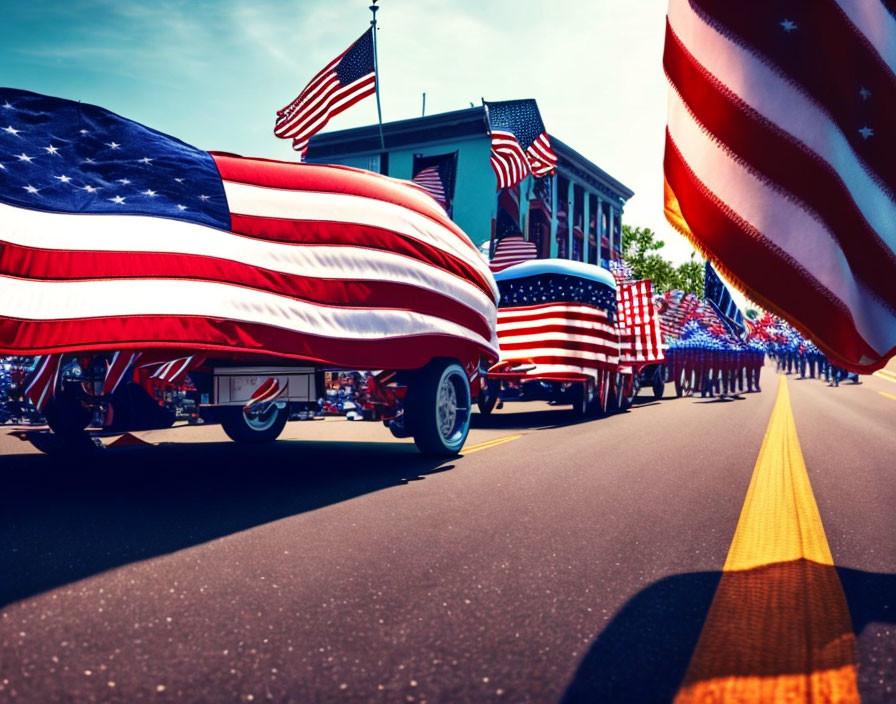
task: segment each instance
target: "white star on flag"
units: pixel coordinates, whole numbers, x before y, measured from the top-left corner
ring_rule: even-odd
[[[17,136],[21,131],[15,128],[10,125],[5,128],[2,130],[12,135]]]
[[[83,189],[89,193],[93,193],[100,189],[97,188],[90,185],[86,185],[82,187],[82,191]]]
[[[779,23],[787,33],[789,33],[797,29],[797,25],[792,21],[786,18],[781,22]]]
[[[122,179],[118,179],[117,182],[123,185],[128,185],[132,182],[128,179],[124,178]]]
[[[140,163],[143,163],[148,165],[152,162],[152,158],[146,157],[142,158],[144,159],[139,160]]]
[[[179,204],[176,206],[179,211],[184,211],[188,208],[186,206]]]
[[[146,189],[148,190],[143,191],[142,194],[147,196],[152,197],[156,196],[158,194],[156,192],[150,189]]]
[[[117,204],[124,204],[125,202],[125,198],[117,195],[115,197],[108,199],[110,201]]]
[[[23,188],[29,193],[32,194],[37,194],[40,190],[36,188],[29,184]]]
[[[859,91],[860,95],[861,96],[863,100],[867,100],[872,94],[872,92],[868,89],[866,87],[862,86]]]
[[[868,139],[869,137],[874,135],[874,130],[867,126],[865,126],[857,131],[862,135],[863,139]]]
[[[18,160],[30,163],[33,161],[33,157],[30,156],[23,153],[15,156]]]
[[[109,148],[115,150],[120,148],[119,144],[113,141],[105,145],[109,147]]]
[[[60,175],[62,176],[55,176],[54,178],[61,181],[63,183],[68,183],[72,180],[69,176],[65,175]]]
[[[46,152],[50,155],[58,156],[58,148],[52,145],[48,145],[50,146],[44,147],[44,148]]]

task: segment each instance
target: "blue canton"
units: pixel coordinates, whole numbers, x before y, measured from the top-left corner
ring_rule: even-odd
[[[373,33],[373,27],[364,33],[347,51],[339,63],[334,69],[341,85],[346,86],[374,72]]]
[[[213,158],[206,152],[98,107],[9,88],[0,88],[0,202],[19,207],[52,212],[143,215],[183,220],[224,229],[230,229],[230,217],[222,182]]]
[[[488,112],[489,125],[494,129],[510,132],[515,136],[522,149],[525,150],[546,131],[535,99],[524,99],[511,101],[493,102],[485,102]]]

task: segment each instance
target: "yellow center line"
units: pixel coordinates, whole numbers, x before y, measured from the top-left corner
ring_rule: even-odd
[[[855,640],[847,604],[824,531],[799,444],[785,376],[780,375],[776,400],[718,587],[675,704],[747,702],[848,703],[859,702],[855,660]]]
[[[896,400],[896,395],[894,395],[884,392],[877,392],[882,396],[883,396],[892,400]]]
[[[477,444],[463,449],[462,454],[464,455],[486,449],[508,442],[515,440],[523,436],[520,434],[516,434],[495,439]]]
[[[878,377],[891,382],[896,383],[896,373],[891,372],[888,370],[883,369],[877,371],[872,374]]]

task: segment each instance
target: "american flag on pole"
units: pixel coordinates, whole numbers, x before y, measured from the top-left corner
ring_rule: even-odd
[[[495,275],[501,291],[501,306],[498,312],[498,332],[501,350],[500,369],[521,365],[535,365],[528,373],[534,376],[572,378],[590,377],[596,379],[600,370],[612,370],[619,362],[619,333],[616,326],[616,285],[608,272],[603,277],[597,267],[556,260],[537,260],[518,264]]]
[[[345,51],[324,67],[291,103],[277,112],[274,134],[278,137],[293,140],[293,148],[304,158],[311,137],[327,125],[330,119],[376,91],[376,77],[373,42],[373,26]]]
[[[747,333],[743,315],[724,283],[715,271],[708,260],[705,264],[705,295],[707,303],[712,307],[719,318],[731,334],[736,338],[741,339]]]
[[[491,163],[497,178],[497,189],[511,188],[531,173],[538,178],[554,172],[558,158],[551,147],[549,136],[543,123],[535,99],[494,102],[485,102],[491,135]]]
[[[882,367],[896,348],[896,124],[892,118],[896,105],[896,22],[891,3],[878,0],[758,0],[749,3],[706,0],[669,0],[663,67],[671,84],[665,162],[667,218],[753,300],[799,327],[839,364],[855,371],[870,371]]]
[[[496,357],[496,283],[472,242],[428,196],[404,182],[346,167],[286,163],[205,152],[97,107],[11,89],[0,91],[0,167],[0,354],[38,355],[84,351],[170,350],[167,361],[197,354],[214,357],[296,359],[352,368],[416,369],[435,356],[452,356],[460,360]],[[173,364],[160,373],[167,379],[190,366]]]
[[[639,364],[658,363],[664,361],[662,334],[659,317],[654,304],[653,286],[649,279],[618,284],[618,297],[619,325],[621,340],[621,355],[623,364]]]

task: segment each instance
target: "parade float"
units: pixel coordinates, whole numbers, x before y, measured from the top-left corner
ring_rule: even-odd
[[[199,421],[220,423],[232,440],[251,443],[275,440],[289,419],[320,398],[324,369],[378,369],[364,391],[394,435],[413,438],[422,452],[446,456],[460,451],[467,437],[479,371],[497,361],[496,308],[498,294],[492,274],[468,237],[428,195],[411,185],[355,168],[282,162],[206,152],[97,107],[11,89],[0,89],[10,128],[0,132],[0,152],[8,163],[0,188],[0,354],[35,358],[21,394],[46,417],[51,433],[33,431],[28,437],[44,451],[92,448],[94,435],[171,426],[186,405]]]
[[[545,398],[556,403],[571,404],[576,415],[629,409],[637,393],[643,368],[664,361],[658,323],[654,315],[652,288],[649,281],[618,283],[608,269],[584,263],[557,259],[533,259],[501,268],[495,275],[501,295],[498,313],[498,337],[500,345],[500,360],[483,375],[478,403],[481,413],[488,414],[494,409],[501,395],[513,392],[520,398]]]

